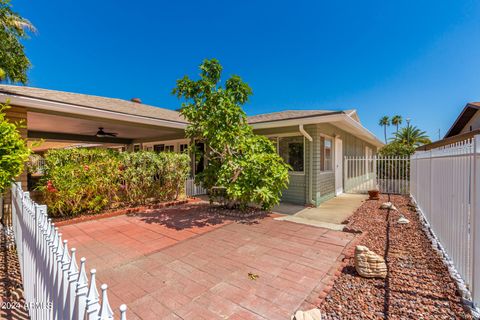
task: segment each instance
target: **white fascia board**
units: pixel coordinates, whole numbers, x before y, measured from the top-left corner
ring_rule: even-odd
[[[57,102],[27,97],[19,96],[11,94],[0,93],[0,103],[4,103],[9,102],[9,104],[25,107],[34,112],[48,111],[74,115],[79,115],[123,121],[156,126],[181,129],[185,129],[188,124],[178,122],[160,119],[137,115],[127,114],[108,110],[104,110],[96,108],[74,105],[66,103]]]

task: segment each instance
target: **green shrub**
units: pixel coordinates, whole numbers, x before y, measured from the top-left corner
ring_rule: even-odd
[[[25,163],[28,159],[30,152],[25,141],[21,136],[18,129],[22,124],[15,124],[7,121],[5,110],[9,107],[0,103],[0,196],[10,185],[14,178],[21,174],[25,167]]]
[[[155,198],[161,200],[169,200],[178,198],[183,187],[189,172],[189,158],[187,154],[165,153],[156,153],[145,151],[131,153],[124,153],[121,155],[123,188],[126,201],[130,203],[145,203],[150,198]]]
[[[51,150],[46,155],[46,173],[39,188],[43,192],[45,201],[53,216],[75,216],[84,212],[97,213],[115,204],[122,203],[131,205],[145,203],[150,199],[159,200],[169,200],[176,199],[179,195],[189,171],[189,163],[188,156],[184,154],[163,153],[159,154],[144,151],[135,153],[119,153],[115,151],[104,149],[78,149]]]
[[[94,212],[99,212],[113,202],[119,201],[118,195],[120,180],[120,158],[118,153],[114,151],[103,149],[79,149],[74,149],[52,150],[47,153],[45,159],[45,165],[46,173],[43,179],[43,183],[39,188],[44,194],[45,201],[53,215],[66,216],[75,216],[85,211]]]

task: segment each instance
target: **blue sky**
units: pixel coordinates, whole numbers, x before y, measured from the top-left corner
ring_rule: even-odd
[[[364,126],[383,138],[383,131],[377,124],[380,116],[400,114],[428,132],[433,139],[438,139],[438,129],[444,134],[467,101],[480,101],[480,2],[455,0],[429,1],[249,1],[181,1],[67,0],[27,1],[13,0],[14,9],[34,23],[39,32],[24,44],[33,66],[29,74],[31,86],[128,99],[139,96],[145,103],[176,110],[181,103],[170,93],[176,80],[186,74],[196,77],[199,63],[205,58],[218,58],[224,67],[224,80],[231,74],[238,74],[253,87],[254,94],[245,109],[249,115],[288,109],[357,109]]]

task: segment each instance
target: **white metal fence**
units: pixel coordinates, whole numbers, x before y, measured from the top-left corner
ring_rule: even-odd
[[[427,151],[416,152],[411,158],[411,195],[414,200],[470,290],[476,303],[480,305],[480,153],[480,136],[475,136],[475,138]]]
[[[187,179],[185,185],[185,192],[186,196],[192,196],[203,195],[207,194],[207,190],[201,186],[196,184],[195,183],[194,179],[190,179]]]
[[[106,284],[101,285],[101,295],[98,291],[95,278],[96,270],[91,268],[89,284],[86,269],[86,259],[82,257],[78,268],[75,248],[68,250],[68,240],[62,240],[62,235],[47,216],[47,206],[39,205],[31,200],[28,192],[22,192],[21,183],[12,183],[12,210],[13,228],[24,288],[24,294],[31,320],[43,319],[47,320],[54,319],[100,320],[113,319],[114,315],[108,301]],[[120,305],[120,318],[126,320],[126,305]]]
[[[408,194],[410,186],[409,166],[410,161],[409,157],[385,157],[381,156],[361,157],[352,157],[346,156],[344,160],[344,166],[345,192],[350,193],[366,193],[368,190],[377,189],[383,193],[402,194]]]

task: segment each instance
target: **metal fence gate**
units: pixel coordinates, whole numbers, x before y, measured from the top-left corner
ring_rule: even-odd
[[[346,193],[365,193],[369,190],[376,189],[383,193],[402,194],[409,194],[410,186],[410,159],[408,156],[400,157],[377,156],[365,157],[352,157],[346,156],[344,160],[344,188]]]

